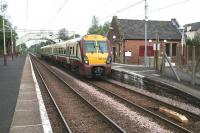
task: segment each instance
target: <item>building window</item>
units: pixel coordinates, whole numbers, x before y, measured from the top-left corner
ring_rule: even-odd
[[[178,44],[174,43],[172,45],[172,56],[176,56],[176,49],[177,45]]]
[[[166,52],[167,56],[170,56],[170,44],[168,43],[166,43]]]

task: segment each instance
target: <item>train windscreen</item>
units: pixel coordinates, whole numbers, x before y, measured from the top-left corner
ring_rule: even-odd
[[[96,45],[95,41],[85,41],[85,44],[86,52],[96,52]]]
[[[108,51],[108,47],[107,42],[103,41],[97,41],[97,44],[100,52],[107,52]]]
[[[98,51],[103,53],[108,51],[108,46],[106,41],[85,41],[85,44],[86,52],[97,52]]]

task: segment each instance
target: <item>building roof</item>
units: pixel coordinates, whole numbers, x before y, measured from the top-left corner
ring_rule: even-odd
[[[178,29],[179,26],[176,20],[175,19],[171,19],[174,21],[155,21],[149,20],[147,23],[147,29],[148,33],[147,38],[150,39],[156,39],[156,35],[158,32],[160,40],[161,39],[172,40],[181,39],[181,34]],[[118,19],[118,22],[121,27],[125,39],[144,39],[145,29],[145,25],[143,20],[138,20],[122,19]]]
[[[184,26],[186,29],[186,31],[196,31],[200,29],[200,22],[195,22],[197,23],[192,23],[184,25]],[[191,27],[192,28],[187,28],[187,27]]]

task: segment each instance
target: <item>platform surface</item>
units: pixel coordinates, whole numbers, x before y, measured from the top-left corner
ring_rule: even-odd
[[[175,87],[177,89],[181,91],[191,95],[197,98],[198,99],[200,99],[200,85],[195,85],[195,86],[189,83],[189,81],[184,81],[184,80],[178,81],[175,76],[174,76],[172,72],[167,75],[171,74],[170,76],[166,76],[159,73],[159,72],[152,68],[145,67],[141,65],[131,65],[125,64],[113,63],[112,68],[112,69],[120,71],[124,71],[137,74],[137,75],[141,75],[146,78],[148,78],[157,82],[161,82]],[[185,77],[182,77],[181,76],[187,76],[187,78],[190,78],[190,75],[183,75],[180,73],[177,74],[180,76],[180,80],[181,79],[183,78],[185,79]],[[200,78],[196,78],[196,80],[199,84],[200,82]],[[169,68],[165,71],[171,71]]]
[[[40,90],[36,79],[35,76],[29,56],[27,56],[22,75],[19,93],[15,110],[12,122],[10,129],[10,133],[51,133],[52,131],[48,117],[42,98]]]
[[[23,56],[14,57],[14,58],[13,62],[9,56],[8,59],[7,64],[5,67],[3,64],[3,59],[4,58],[0,57],[0,133],[8,133],[12,120],[15,109],[17,99],[20,86],[20,84],[22,72],[24,66],[25,58],[27,57]]]

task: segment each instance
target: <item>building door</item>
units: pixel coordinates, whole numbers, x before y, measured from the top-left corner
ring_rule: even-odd
[[[115,62],[116,58],[116,47],[114,47],[113,46],[112,51],[113,62]]]
[[[170,44],[168,43],[166,44],[164,45],[166,45],[166,49],[165,49],[167,56],[170,56]]]

